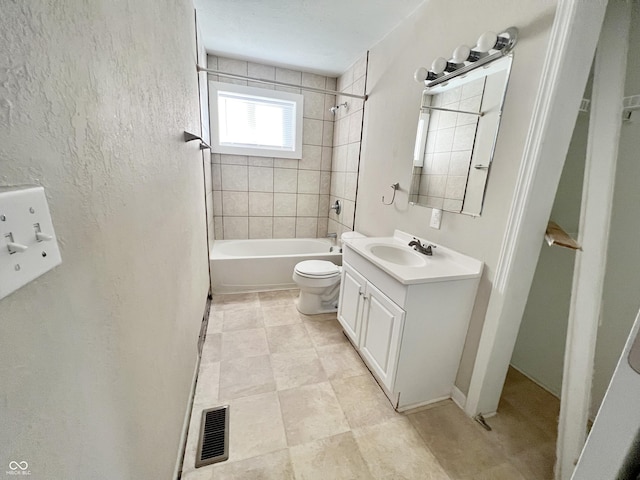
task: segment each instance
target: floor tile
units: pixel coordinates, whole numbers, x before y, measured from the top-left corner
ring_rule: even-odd
[[[275,384],[269,356],[265,356],[248,357],[224,361],[220,362],[220,378],[219,397],[221,401],[273,391],[275,390]]]
[[[213,480],[295,480],[288,449],[284,449],[279,451],[248,459],[229,463],[228,462],[220,463],[214,466],[214,473]]]
[[[298,445],[348,431],[349,426],[329,381],[282,391],[278,392],[280,400],[285,429],[289,446]]]
[[[259,329],[242,330],[222,333],[221,348],[221,356],[222,360],[236,359],[238,358],[264,355],[269,353],[269,348],[267,344],[267,340],[264,329],[258,328]]]
[[[293,447],[289,450],[297,480],[355,480],[359,479],[368,480],[372,477],[355,441],[352,432],[348,432],[320,440]]]
[[[211,308],[208,321],[206,334],[210,335],[222,332],[223,324],[223,311],[215,310],[215,308],[212,304]]]
[[[287,445],[278,396],[274,391],[257,395],[235,399],[230,402],[229,417],[229,462],[254,457],[285,448]]]
[[[271,359],[272,367],[278,391],[310,384],[326,382],[327,378],[316,352],[314,349],[310,349],[291,352],[272,354]]]
[[[213,480],[214,477],[213,466],[205,466],[198,469],[190,471],[182,474],[181,480]]]
[[[278,291],[259,292],[258,294],[260,306],[263,308],[276,306],[281,305],[293,305],[294,300],[298,294],[298,290],[280,290]]]
[[[316,347],[320,347],[328,345],[349,343],[343,332],[342,328],[337,320],[306,320],[305,318],[304,323],[305,327],[312,341]]]
[[[280,353],[313,348],[313,344],[305,328],[302,324],[296,324],[292,325],[285,325],[281,326],[267,327],[266,330],[270,353]]]
[[[262,309],[264,317],[264,325],[268,327],[293,324],[298,324],[302,322],[300,314],[292,303],[287,305],[279,305],[264,307]]]
[[[469,476],[465,476],[462,480],[526,480],[526,478],[511,465],[506,463],[488,469],[483,471],[479,471],[474,473]],[[552,480],[553,476],[549,477],[535,477],[539,480]]]
[[[506,457],[501,454],[497,447],[487,441],[483,434],[482,427],[471,419],[451,401],[442,406],[409,415],[408,417],[428,447],[448,474],[453,478],[463,477],[495,467],[507,461]]]
[[[223,324],[222,331],[224,332],[242,330],[261,328],[264,326],[262,310],[259,308],[252,308],[248,309],[240,309],[228,310],[223,312]]]
[[[361,452],[372,474],[372,478],[379,479],[397,479],[446,480],[450,479],[433,454],[424,443],[407,418],[401,417],[376,425],[353,430],[353,432]]]
[[[328,377],[331,379],[343,378],[365,374],[369,374],[368,370],[359,356],[353,348],[350,343],[346,343],[334,344],[317,348],[318,355],[325,371]]]
[[[220,363],[207,363],[201,364],[198,376],[194,398],[194,405],[203,406],[204,408],[208,408],[219,405],[218,404],[220,369]]]
[[[396,412],[387,398],[370,374],[362,375],[333,380],[331,382],[339,402],[346,416],[351,428],[355,428],[378,424],[401,415]]]
[[[212,300],[215,310],[225,310],[253,308],[257,308],[260,306],[258,293],[239,293],[237,294],[228,294],[214,295]]]
[[[205,342],[203,346],[201,357],[201,363],[213,363],[221,361],[221,357],[222,333],[215,333],[213,334],[207,334]]]

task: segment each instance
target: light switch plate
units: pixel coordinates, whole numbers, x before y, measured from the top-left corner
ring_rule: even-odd
[[[61,263],[61,258],[43,186],[22,186],[20,187],[0,187],[0,300],[48,271]],[[9,243],[15,244],[13,249]],[[40,232],[39,239],[36,232]]]
[[[437,229],[440,229],[442,217],[442,210],[433,208],[432,211],[430,223],[430,227]]]

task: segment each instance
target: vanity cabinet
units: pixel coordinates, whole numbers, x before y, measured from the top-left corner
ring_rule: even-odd
[[[345,243],[343,251],[343,267],[338,314],[338,319],[345,333],[396,409],[402,411],[451,397],[477,288],[479,277],[438,281],[431,279],[422,283],[405,284],[389,274]]]
[[[391,390],[397,362],[405,313],[402,309],[349,265],[343,265],[343,270],[338,318],[346,333],[353,343],[359,347],[359,352],[366,360],[369,367],[375,371],[377,377],[387,388]]]

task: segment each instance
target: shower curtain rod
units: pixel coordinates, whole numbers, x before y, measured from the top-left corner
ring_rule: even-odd
[[[261,83],[290,87],[313,92],[347,97],[360,99],[365,101],[368,99],[368,95],[360,95],[316,88],[297,85],[289,83],[246,76],[234,74],[231,74],[217,70],[205,68],[197,65],[197,72],[206,72],[210,74],[214,74],[225,77],[239,79]]]

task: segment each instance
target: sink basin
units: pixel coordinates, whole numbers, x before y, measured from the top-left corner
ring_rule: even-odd
[[[392,245],[384,245],[378,244],[376,245],[372,245],[368,248],[371,254],[380,259],[397,265],[417,267],[426,265],[426,260],[415,253],[406,248],[397,247]]]

